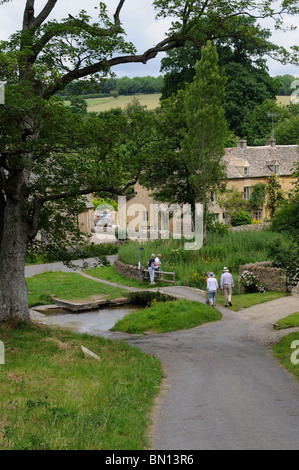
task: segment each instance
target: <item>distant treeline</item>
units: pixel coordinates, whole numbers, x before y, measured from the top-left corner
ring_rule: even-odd
[[[291,75],[285,74],[287,75],[277,76],[275,78],[280,80],[281,84],[281,86],[279,90],[278,95],[285,96],[290,96],[296,90],[294,89],[298,89],[299,77],[295,77]],[[296,85],[295,81],[297,81]]]
[[[84,98],[88,98],[91,94],[95,97],[115,95],[127,95],[144,94],[161,93],[164,78],[162,75],[157,77],[145,76],[147,77],[137,77],[131,78],[127,77],[106,79],[99,83],[87,80],[83,81],[76,81],[67,85],[63,92],[58,94],[63,97],[67,97],[71,95],[84,95]],[[280,80],[281,84],[278,94],[285,96],[290,96],[299,85],[295,86],[294,82],[299,80],[299,78],[291,75],[282,75],[274,77]]]
[[[76,81],[67,85],[63,92],[58,93],[61,96],[66,97],[70,95],[104,95],[106,96],[115,93],[119,95],[149,94],[156,93],[160,93],[163,83],[163,76],[155,77],[147,76],[145,77],[139,77],[131,78],[127,77],[117,78],[111,78],[103,80],[101,83],[97,83],[90,81]]]

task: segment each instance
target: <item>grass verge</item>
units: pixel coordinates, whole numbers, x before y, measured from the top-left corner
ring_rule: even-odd
[[[297,312],[295,313],[284,318],[283,318],[276,323],[275,329],[279,330],[281,329],[285,329],[295,327],[299,327],[299,312]]]
[[[118,321],[112,329],[112,331],[120,331],[128,333],[141,333],[145,332],[160,333],[192,328],[203,324],[219,320],[223,317],[219,312],[212,307],[196,302],[185,300],[175,300],[177,301],[159,302],[153,302],[151,306],[143,310],[136,312],[133,311],[122,319]]]
[[[146,434],[149,421],[149,414],[162,379],[162,372],[160,364],[157,360],[126,344],[86,335],[78,335],[65,331],[24,324],[16,328],[0,326],[0,337],[5,345],[5,365],[0,365],[0,450],[126,450],[145,449],[149,445]],[[81,350],[81,344],[100,356],[101,361],[85,358]]]
[[[294,375],[297,380],[299,380],[299,345],[298,347],[299,341],[299,332],[295,332],[282,338],[279,343],[275,344],[272,348],[274,356],[278,359],[282,366]],[[295,341],[298,344],[294,344]]]
[[[233,295],[232,298],[232,302],[233,306],[228,308],[236,312],[249,307],[267,302],[290,295],[289,293],[285,292],[268,291],[264,293],[253,293]],[[218,305],[223,306],[225,305],[225,300],[224,295],[218,293],[216,297],[216,301]]]
[[[28,290],[29,307],[40,305],[46,305],[54,303],[50,295],[52,295],[65,300],[74,301],[85,300],[87,301],[95,296],[106,295],[108,300],[129,295],[128,291],[120,288],[103,284],[86,278],[76,273],[48,272],[31,277],[26,279]]]

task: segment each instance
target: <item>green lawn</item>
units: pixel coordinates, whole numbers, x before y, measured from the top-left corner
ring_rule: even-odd
[[[299,332],[295,332],[282,338],[279,343],[275,344],[272,349],[274,355],[279,361],[283,367],[284,367],[295,376],[296,379],[299,380],[299,365],[298,361],[299,357]]]
[[[284,318],[283,318],[276,323],[276,329],[283,329],[295,327],[299,327],[299,312],[297,312],[295,313]]]
[[[5,343],[5,365],[0,365],[0,450],[137,450],[149,448],[147,431],[150,420],[149,416],[155,397],[158,393],[163,373],[160,364],[157,360],[122,342],[110,341],[97,337],[73,334],[69,332],[40,326],[21,325],[17,328],[0,326],[0,339]],[[100,356],[100,361],[84,357],[81,348],[81,344]]]
[[[187,300],[175,300],[177,301],[159,302],[153,302],[151,306],[138,312],[133,311],[117,322],[111,331],[122,331],[128,333],[140,333],[145,332],[162,333],[190,328],[222,319],[222,315],[214,308],[200,303]]]
[[[48,272],[31,277],[26,279],[29,293],[29,307],[40,305],[54,304],[51,295],[69,301],[91,300],[97,296],[105,295],[108,299],[112,299],[127,296],[129,291],[123,289],[99,283],[95,281],[86,278],[76,273]]]
[[[280,298],[290,295],[289,293],[283,292],[268,291],[264,293],[254,293],[234,295],[232,297],[232,302],[233,306],[228,308],[236,312],[237,312],[243,309],[266,302]],[[224,295],[219,292],[216,297],[216,303],[221,306],[225,306],[225,300]]]

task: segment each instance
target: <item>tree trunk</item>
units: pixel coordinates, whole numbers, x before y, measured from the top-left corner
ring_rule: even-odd
[[[16,321],[29,321],[28,294],[27,285],[25,279],[25,260],[28,243],[27,206],[23,191],[22,191],[20,182],[14,177],[14,181],[10,181],[10,186],[14,185],[14,197],[6,197],[2,223],[2,230],[0,234],[0,323],[11,320]]]

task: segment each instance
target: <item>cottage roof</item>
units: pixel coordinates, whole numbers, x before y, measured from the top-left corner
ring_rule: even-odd
[[[277,146],[274,144],[266,146],[250,147],[246,145],[233,148],[227,148],[223,160],[227,165],[227,175],[228,179],[243,178],[247,176],[254,177],[269,177],[275,170],[275,166],[278,167],[278,172],[280,176],[290,176],[294,171],[296,165],[299,161],[299,153],[297,145],[279,145]],[[245,175],[244,170],[245,167],[249,167],[249,171]]]
[[[91,199],[90,195],[85,195],[83,198],[86,205],[86,209],[88,210],[90,209],[94,209],[94,206]]]

